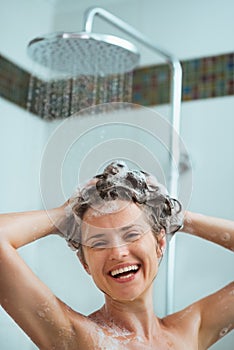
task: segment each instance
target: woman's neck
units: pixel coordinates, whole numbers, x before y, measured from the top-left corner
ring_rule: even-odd
[[[154,311],[153,305],[152,290],[132,301],[121,301],[112,299],[110,296],[105,296],[106,301],[100,312],[102,316],[103,320],[106,324],[114,325],[129,332],[142,337],[146,339],[150,339],[153,335],[158,334],[160,330],[160,320],[155,316]]]

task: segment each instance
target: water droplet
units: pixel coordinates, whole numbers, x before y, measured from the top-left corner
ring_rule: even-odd
[[[45,312],[40,310],[37,310],[37,315],[41,318],[45,318]]]
[[[230,234],[227,232],[226,232],[222,235],[221,239],[224,241],[229,241],[230,239]]]
[[[232,324],[230,324],[226,327],[225,327],[220,331],[219,336],[222,337],[226,335],[231,329],[232,328]]]

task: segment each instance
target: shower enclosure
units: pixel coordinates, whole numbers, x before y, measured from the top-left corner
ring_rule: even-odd
[[[184,89],[190,88],[187,79],[198,84],[198,76],[202,76],[199,87],[200,94],[194,96],[189,89],[182,93],[190,98],[181,104],[182,117],[179,121],[180,134],[187,147],[193,163],[193,191],[189,207],[192,211],[233,219],[233,205],[234,189],[233,182],[234,172],[232,151],[234,147],[233,131],[234,127],[233,113],[234,107],[234,97],[222,90],[223,85],[231,87],[233,80],[225,80],[227,68],[232,73],[233,59],[231,55],[226,67],[222,57],[216,57],[233,51],[233,40],[231,27],[234,4],[228,0],[214,3],[212,16],[210,16],[210,3],[199,0],[195,4],[183,2],[174,5],[170,0],[161,3],[151,0],[146,3],[138,0],[116,1],[108,1],[108,10],[119,15],[151,38],[155,43],[160,42],[183,59],[183,75],[185,79]],[[42,208],[38,177],[43,150],[52,132],[62,121],[56,119],[49,122],[28,113],[24,110],[0,97],[1,111],[1,180],[2,185],[0,203],[3,212],[21,211]],[[64,30],[72,31],[82,27],[81,21],[88,0],[64,2],[60,0],[47,1],[25,0],[21,2],[10,0],[2,4],[0,15],[0,25],[2,29],[0,35],[1,55],[28,71],[31,66],[25,48],[28,42],[40,33]],[[166,288],[173,292],[174,309],[179,310],[199,299],[216,291],[233,279],[233,255],[214,245],[186,235],[178,233],[176,239],[174,281],[174,288]],[[103,301],[73,255],[61,240],[43,240],[20,252],[32,268],[47,285],[66,303],[85,314],[97,308]],[[0,320],[0,348],[7,350],[23,349],[31,350],[36,348],[15,323],[1,309]],[[160,271],[155,288],[155,303],[159,316],[165,315],[165,280]],[[96,32],[108,33],[110,24],[110,32],[114,34],[122,30],[98,14],[95,23]],[[220,350],[232,350],[234,333],[230,333],[210,348]],[[155,64],[154,57],[162,55],[147,46],[152,56],[142,49],[143,65]],[[19,79],[10,68],[8,78],[10,89],[14,91],[16,86],[10,85],[12,77]],[[162,111],[162,115],[167,116],[168,106],[161,105],[151,109]],[[222,91],[220,95],[206,95],[207,83],[214,92]],[[211,71],[210,56],[217,67],[216,71]],[[163,274],[167,264],[165,259],[160,268]],[[139,157],[139,150],[136,143],[131,143]],[[130,148],[128,142],[123,142],[123,150]],[[64,9],[57,9],[57,3],[64,4]],[[73,78],[74,87],[78,85],[78,78]],[[90,154],[85,165],[89,165],[92,158]],[[123,31],[123,37],[128,39],[128,33]],[[87,147],[81,147],[81,151],[87,153]],[[133,37],[131,41],[137,44],[138,39]],[[104,135],[100,125],[100,138]],[[161,312],[161,305],[157,305],[158,300],[163,303]],[[92,86],[91,76],[86,75]],[[95,115],[97,123],[102,121]],[[94,98],[90,92],[90,102]],[[175,242],[171,240],[170,249]],[[105,147],[109,153],[111,147]],[[108,80],[105,84],[109,90]],[[87,11],[85,22],[89,15]],[[104,82],[106,77],[100,77]],[[145,139],[141,137],[142,145]],[[1,75],[0,82],[4,83]]]

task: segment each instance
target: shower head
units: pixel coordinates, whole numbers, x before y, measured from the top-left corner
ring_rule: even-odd
[[[92,75],[97,74],[101,76],[113,74],[119,74],[131,71],[137,66],[140,56],[135,46],[130,42],[115,36],[93,33],[88,33],[84,32],[78,33],[69,33],[57,32],[33,39],[28,45],[28,53],[32,60],[38,63],[42,66],[63,74],[69,74],[73,76],[84,75]]]

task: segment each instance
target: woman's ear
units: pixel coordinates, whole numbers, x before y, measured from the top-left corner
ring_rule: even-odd
[[[166,248],[166,233],[164,229],[161,229],[159,233],[157,235],[157,246],[156,251],[157,249],[157,254],[158,258],[161,258],[163,255]]]
[[[83,251],[80,249],[79,249],[77,253],[77,255],[80,261],[86,272],[90,275],[91,275],[88,265],[85,260]]]

